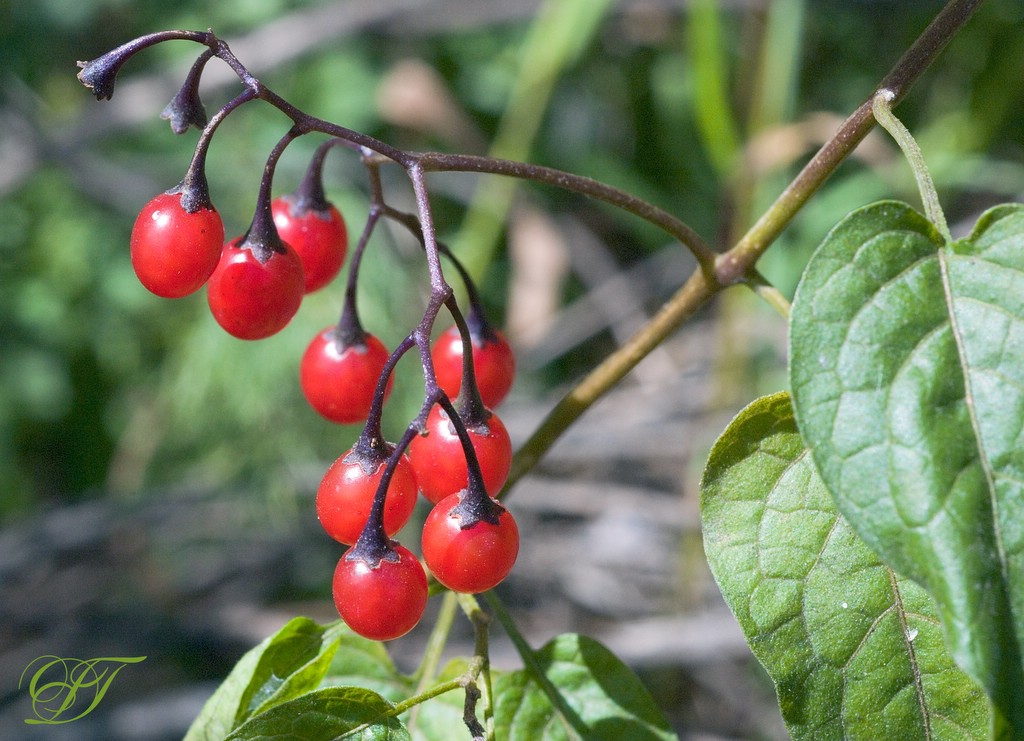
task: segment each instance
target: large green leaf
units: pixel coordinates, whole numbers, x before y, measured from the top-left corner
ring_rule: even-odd
[[[299,617],[290,621],[279,631],[245,654],[235,666],[229,675],[207,702],[187,733],[184,741],[219,741],[251,715],[263,711],[276,704],[289,700],[317,687],[328,670],[339,643],[339,629],[337,625],[325,628],[306,618]]]
[[[824,486],[798,432],[788,394],[778,394],[755,401],[734,420],[713,447],[702,482],[701,505],[706,554],[725,599],[736,616],[754,652],[775,683],[783,716],[794,739],[982,739],[988,736],[990,708],[984,693],[956,666],[945,649],[933,602],[920,586],[895,574],[850,529]]]
[[[501,675],[494,682],[495,707],[494,712],[497,737],[509,741],[564,741],[570,739],[585,739],[589,741],[668,741],[675,738],[661,712],[635,674],[601,644],[584,636],[567,634],[557,637],[533,654],[530,668]]]
[[[350,741],[409,741],[410,736],[399,720],[391,714],[395,706],[371,690],[355,687],[327,687],[277,705],[249,719],[228,736],[223,741],[333,741],[342,735]]]
[[[1020,738],[1024,738],[1024,676],[1021,647],[1024,631],[1024,207],[1002,205],[983,216],[969,238],[945,245],[931,223],[904,203],[884,202],[854,212],[832,230],[809,263],[794,300],[791,327],[791,380],[798,426],[830,491],[856,532],[895,569],[917,580],[935,597],[953,656],[989,692]]]

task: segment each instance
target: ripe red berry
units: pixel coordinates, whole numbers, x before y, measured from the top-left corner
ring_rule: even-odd
[[[151,292],[164,298],[179,298],[195,292],[205,284],[218,264],[224,240],[224,227],[219,213],[213,208],[202,208],[190,214],[181,204],[181,193],[165,193],[155,197],[144,206],[137,217],[131,234],[130,247],[132,265],[141,283]]]
[[[440,406],[435,406],[427,417],[426,434],[414,437],[408,448],[408,456],[412,462],[419,488],[426,498],[435,503],[466,488],[468,484],[468,466],[461,442],[448,416]],[[468,432],[479,463],[486,492],[495,495],[505,483],[511,466],[512,446],[507,430],[496,414],[492,413],[485,424],[468,428]]]
[[[294,196],[289,195],[274,199],[271,204],[273,220],[281,238],[295,249],[303,265],[305,278],[305,293],[316,291],[329,283],[340,271],[347,252],[348,236],[345,221],[336,207],[329,204],[326,210],[304,209],[298,206]]]
[[[336,540],[349,546],[355,543],[366,524],[386,462],[382,460],[367,473],[360,458],[350,450],[333,463],[323,478],[316,495],[316,509],[319,520],[325,531]],[[417,501],[418,492],[412,466],[404,454],[399,460],[388,486],[383,513],[385,534],[390,537],[399,531],[411,517]]]
[[[471,339],[474,368],[478,388],[485,407],[494,408],[507,396],[515,377],[515,360],[511,347],[501,331],[491,329],[492,337],[473,335]],[[432,349],[432,356],[437,382],[450,398],[455,399],[461,386],[463,345],[458,327],[453,325],[438,337]]]
[[[319,333],[307,347],[300,364],[300,383],[305,397],[312,407],[325,418],[340,424],[349,424],[365,420],[369,412],[378,379],[389,357],[389,352],[375,336],[366,334],[363,342],[345,346],[333,325]],[[385,398],[389,395],[394,377],[388,379],[385,391]]]
[[[464,529],[464,515],[460,514],[458,507],[467,494],[463,492],[446,498],[437,504],[426,518],[422,534],[422,553],[428,567],[438,581],[453,591],[471,593],[478,593],[492,588],[502,581],[512,569],[518,554],[519,546],[518,528],[512,515],[502,507],[496,524],[480,518]]]
[[[240,236],[225,246],[208,286],[208,299],[210,308],[216,320],[228,332],[239,339],[253,340],[267,337],[283,329],[299,309],[303,294],[304,281],[301,262],[294,250],[284,243],[285,252],[269,251],[270,257],[262,262],[250,247],[246,246]]]
[[[398,638],[411,630],[422,617],[428,598],[428,587],[425,573],[417,558],[404,547],[392,541],[390,554],[396,560],[382,559],[377,566],[371,566],[364,560],[357,558],[349,559],[350,551],[339,560],[333,576],[333,597],[338,612],[347,625],[356,633],[370,639],[383,641]]]

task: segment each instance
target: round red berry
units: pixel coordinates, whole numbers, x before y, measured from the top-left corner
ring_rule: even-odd
[[[305,278],[305,293],[310,293],[324,287],[339,273],[347,253],[348,237],[345,221],[336,207],[329,204],[325,210],[298,208],[294,196],[289,195],[273,199],[271,206],[274,223],[281,238],[295,249],[303,265]]]
[[[446,498],[437,504],[426,518],[422,535],[422,553],[428,567],[438,581],[453,591],[469,593],[477,593],[493,588],[507,576],[516,561],[519,548],[519,533],[515,520],[509,512],[502,508],[496,524],[480,519],[464,529],[464,518],[457,509],[466,494],[460,493]]]
[[[327,419],[340,424],[349,424],[365,420],[369,412],[379,377],[389,357],[389,352],[376,336],[365,334],[363,341],[347,345],[340,339],[336,327],[328,327],[316,336],[308,346],[300,362],[300,382],[305,398],[318,413]],[[385,399],[390,393],[394,377],[390,377],[385,388]]]
[[[218,264],[208,283],[208,302],[215,319],[228,332],[239,339],[254,340],[270,336],[286,326],[298,310],[302,299],[304,281],[301,262],[294,250],[284,243],[285,252],[269,251],[269,258],[262,262],[250,247],[245,245],[239,237],[224,247]]]
[[[477,385],[484,405],[493,409],[504,400],[512,386],[515,374],[515,359],[511,347],[503,333],[491,328],[492,337],[472,336],[471,341],[474,369]],[[432,357],[437,382],[450,398],[455,398],[461,388],[463,347],[461,335],[457,326],[452,326],[439,336],[432,349]]]
[[[460,439],[446,412],[439,406],[435,406],[428,415],[424,434],[414,437],[408,449],[420,490],[429,501],[435,503],[468,487],[468,467]],[[504,485],[511,467],[512,447],[507,429],[496,414],[492,413],[485,424],[468,428],[468,433],[478,460],[486,491],[493,496]]]
[[[351,450],[334,462],[323,477],[316,496],[316,509],[318,518],[325,531],[337,541],[350,545],[355,543],[363,529],[369,516],[378,487],[387,463],[382,460],[368,472],[359,458]],[[404,454],[399,459],[388,486],[384,510],[384,528],[388,537],[397,533],[411,517],[417,501],[418,492],[412,466]]]
[[[224,240],[224,227],[219,213],[213,208],[202,208],[190,213],[181,204],[182,195],[165,193],[155,197],[145,205],[137,217],[131,234],[130,249],[132,265],[141,283],[151,292],[164,298],[179,298],[195,292],[206,283],[218,264]]]
[[[404,546],[391,542],[391,555],[395,559],[383,558],[376,567],[359,558],[349,558],[350,552],[341,557],[334,572],[333,583],[333,594],[335,605],[341,617],[354,632],[369,639],[384,641],[398,638],[411,630],[422,617],[428,598],[428,587],[425,573],[418,559]]]

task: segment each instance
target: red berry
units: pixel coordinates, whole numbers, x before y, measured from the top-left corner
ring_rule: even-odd
[[[284,242],[285,252],[270,251],[270,258],[264,262],[258,259],[251,248],[243,244],[240,236],[224,247],[219,263],[209,281],[208,298],[210,308],[216,320],[228,332],[239,339],[253,340],[267,337],[283,329],[299,309],[302,300],[304,280],[301,263],[296,253]]]
[[[339,273],[347,253],[348,237],[345,221],[335,206],[329,204],[327,210],[297,209],[294,197],[289,195],[274,199],[271,204],[273,220],[281,238],[295,249],[303,265],[305,277],[305,293],[310,293],[324,287]]]
[[[369,474],[351,449],[333,463],[323,478],[316,495],[316,509],[319,520],[325,531],[335,540],[348,545],[355,543],[366,524],[380,480],[385,470],[385,462],[381,461]],[[391,479],[385,499],[384,526],[387,535],[392,536],[404,526],[411,516],[416,504],[418,492],[412,466],[404,454],[399,460]]]
[[[456,509],[466,494],[460,493],[446,498],[437,504],[426,518],[422,534],[422,552],[428,567],[438,581],[453,591],[471,593],[478,593],[492,588],[502,581],[512,569],[518,554],[519,546],[518,528],[512,514],[503,509],[495,525],[482,518],[463,529],[463,517]]]
[[[333,595],[336,607],[343,620],[356,633],[370,639],[383,641],[400,637],[415,627],[424,612],[428,597],[428,587],[425,573],[417,558],[405,547],[393,542],[391,546],[395,561],[383,559],[373,568],[365,560],[347,558],[351,551],[339,560],[333,576]]]
[[[478,388],[485,407],[494,408],[507,396],[515,377],[515,359],[508,341],[500,331],[491,329],[495,336],[488,338],[474,335],[471,340],[474,368]],[[450,398],[455,398],[461,386],[463,349],[461,336],[457,326],[452,326],[439,336],[432,349],[432,356],[437,382]]]
[[[213,208],[202,208],[190,214],[181,206],[181,194],[164,193],[155,197],[145,205],[137,217],[131,234],[130,247],[132,265],[141,283],[151,292],[164,298],[179,298],[195,292],[205,284],[218,264],[224,240],[224,227],[219,213]]]
[[[435,406],[427,417],[426,434],[414,437],[409,446],[408,453],[415,472],[417,483],[426,498],[435,503],[466,488],[468,484],[468,466],[461,442],[448,416],[440,406]],[[511,466],[512,446],[507,430],[496,414],[491,414],[486,424],[468,430],[480,467],[486,492],[495,495],[505,483]]]
[[[327,419],[342,424],[349,424],[365,420],[369,412],[378,379],[389,357],[389,352],[375,336],[367,334],[362,344],[344,345],[334,327],[328,327],[316,336],[306,349],[300,364],[300,383],[306,399],[317,412]],[[388,379],[385,391],[385,398],[389,395],[394,377]]]

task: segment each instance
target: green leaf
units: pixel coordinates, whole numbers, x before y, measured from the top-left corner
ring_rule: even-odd
[[[290,621],[277,633],[246,653],[207,702],[187,733],[184,741],[219,741],[250,716],[316,688],[326,673],[339,644],[339,627],[325,628],[306,618],[299,617]]]
[[[399,702],[407,698],[414,691],[414,684],[410,678],[398,671],[383,643],[365,638],[354,633],[343,625],[339,634],[339,646],[321,686],[357,686],[372,690],[393,702]]]
[[[225,741],[332,741],[344,733],[347,741],[409,741],[410,736],[400,721],[392,715],[394,706],[381,696],[369,690],[355,687],[329,687],[309,693],[272,707],[264,712],[251,718],[226,737]]]
[[[528,668],[499,676],[494,683],[495,706],[494,712],[497,737],[511,741],[553,741],[567,739],[648,741],[676,739],[660,710],[634,673],[598,642],[586,637],[568,634],[557,637],[532,655],[531,661],[539,676]]]
[[[784,719],[794,739],[986,739],[989,731],[989,707],[985,694],[956,666],[945,649],[934,605],[924,589],[894,573],[858,538],[840,514],[820,478],[798,432],[788,394],[782,393],[756,400],[735,418],[713,447],[702,481],[701,506],[706,554],[725,599],[736,616],[754,652],[775,683]]]
[[[969,238],[944,245],[932,224],[904,203],[884,202],[855,211],[832,230],[809,263],[796,294],[791,318],[791,380],[798,425],[830,492],[857,533],[894,568],[921,583],[935,599],[955,661],[983,685],[1020,738],[1024,738],[1024,673],[1021,648],[1024,632],[1024,310],[1024,207],[1003,205],[985,214]]]

